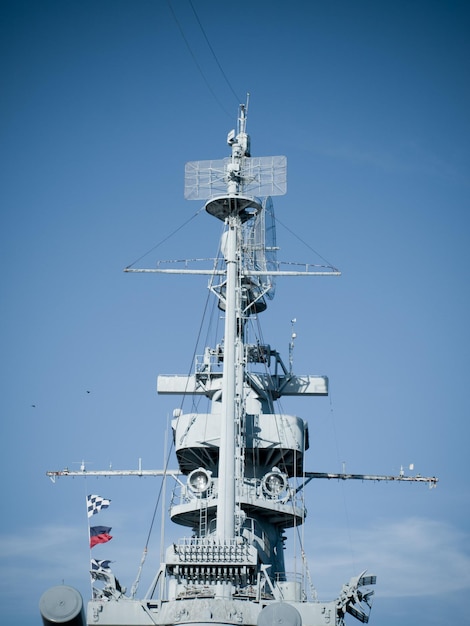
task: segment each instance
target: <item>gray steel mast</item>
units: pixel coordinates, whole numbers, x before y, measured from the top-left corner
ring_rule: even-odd
[[[236,483],[236,457],[240,458],[240,450],[236,456],[239,439],[236,432],[240,425],[240,403],[237,399],[237,390],[240,394],[244,381],[236,378],[243,375],[241,364],[243,354],[241,308],[241,294],[239,285],[241,270],[240,245],[241,213],[256,203],[240,196],[243,184],[243,159],[249,156],[249,142],[245,130],[246,121],[245,108],[241,105],[238,123],[239,127],[235,141],[231,141],[232,153],[232,160],[227,169],[227,195],[212,200],[207,203],[206,208],[211,214],[225,218],[227,226],[223,252],[226,266],[224,347],[224,362],[222,386],[222,415],[219,451],[219,495],[217,505],[217,538],[222,542],[226,542],[235,537]]]
[[[274,258],[274,221],[270,197],[286,193],[286,157],[252,157],[246,127],[246,106],[240,105],[236,131],[227,134],[232,155],[226,159],[188,162],[185,171],[185,198],[205,201],[205,211],[226,224],[221,244],[223,264],[209,269],[173,268],[137,269],[125,268],[129,272],[205,274],[221,282],[209,285],[225,315],[223,342],[215,348],[206,348],[204,356],[191,376],[158,376],[158,393],[205,395],[211,402],[211,413],[185,413],[175,409],[172,425],[179,470],[142,470],[141,461],[135,470],[88,470],[84,461],[79,471],[65,470],[46,473],[53,481],[60,476],[173,476],[180,493],[171,500],[170,518],[180,525],[192,528],[192,535],[170,545],[148,592],[139,600],[135,599],[136,582],[129,597],[125,595],[111,572],[99,572],[105,588],[93,588],[93,597],[88,606],[87,623],[108,626],[170,626],[183,623],[189,626],[267,626],[282,622],[298,626],[343,626],[346,612],[367,623],[372,591],[361,588],[375,584],[375,576],[360,574],[344,585],[338,598],[329,602],[307,601],[301,582],[287,579],[284,561],[284,530],[305,522],[305,503],[297,501],[297,494],[312,478],[426,482],[435,487],[437,477],[405,476],[403,469],[398,476],[304,471],[304,452],[308,447],[307,424],[300,417],[274,412],[275,401],[283,396],[324,396],[328,394],[327,376],[293,374],[291,358],[287,369],[277,351],[268,345],[250,344],[246,327],[248,319],[266,309],[266,298],[273,297],[275,276],[339,276],[334,268],[313,269],[307,264],[302,271],[282,270]],[[49,609],[70,603],[66,592],[53,587],[43,616],[44,626]],[[272,221],[271,241],[268,236],[268,220]]]

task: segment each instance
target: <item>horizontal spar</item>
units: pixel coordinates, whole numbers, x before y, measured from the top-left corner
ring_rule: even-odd
[[[144,470],[140,469],[132,470],[72,470],[65,469],[58,471],[49,471],[45,473],[53,482],[60,477],[84,477],[88,476],[105,477],[119,476],[158,477],[169,476],[177,480],[177,476],[181,476],[182,472],[175,470]]]
[[[342,480],[347,480],[351,479],[356,480],[392,481],[411,482],[424,482],[429,483],[433,486],[436,486],[439,479],[435,477],[411,476],[400,475],[396,476],[390,475],[377,475],[359,474],[337,473],[311,472],[307,472],[303,475],[309,480],[315,478],[337,479]]]
[[[132,273],[149,273],[172,274],[212,275],[226,275],[226,270],[213,270],[209,269],[205,270],[187,269],[137,269],[125,268],[123,272]],[[251,271],[249,272],[243,272],[243,276],[310,276],[341,276],[341,272],[309,271]]]

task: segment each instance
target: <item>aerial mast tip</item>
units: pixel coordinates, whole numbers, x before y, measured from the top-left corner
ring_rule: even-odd
[[[239,111],[236,141],[233,141],[233,137],[229,134],[230,139],[229,143],[232,147],[232,151],[238,152],[239,156],[243,156],[250,157],[250,139],[246,132],[246,126],[249,94],[247,94],[247,104],[239,104]]]

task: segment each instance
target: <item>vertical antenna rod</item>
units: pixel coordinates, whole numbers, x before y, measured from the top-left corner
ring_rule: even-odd
[[[219,493],[217,509],[217,537],[222,542],[228,541],[235,536],[235,464],[236,414],[236,400],[238,361],[240,357],[238,343],[240,339],[237,332],[238,318],[240,314],[240,295],[237,287],[238,282],[240,258],[238,253],[240,224],[239,207],[237,196],[240,190],[240,176],[242,169],[242,160],[249,153],[249,138],[246,134],[246,118],[244,105],[240,105],[238,121],[238,133],[235,140],[231,142],[232,152],[232,159],[227,172],[227,197],[230,208],[226,221],[228,228],[224,244],[224,253],[226,268],[226,295],[224,341],[224,367],[222,385],[222,416],[219,455]]]

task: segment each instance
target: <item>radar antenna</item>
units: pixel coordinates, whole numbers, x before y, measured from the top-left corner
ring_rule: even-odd
[[[243,225],[243,268],[245,275],[249,278],[251,286],[258,294],[258,300],[265,297],[273,299],[275,291],[275,279],[272,274],[277,268],[277,254],[274,209],[271,197],[267,196],[262,201],[252,218],[247,220]],[[256,275],[250,274],[255,271]]]
[[[247,200],[247,194],[253,201],[253,196],[259,197],[285,195],[287,187],[287,160],[285,156],[258,157],[251,157],[250,144],[250,138],[246,131],[246,121],[247,105],[240,104],[237,127],[237,135],[234,129],[228,133],[227,142],[232,150],[232,155],[223,159],[187,162],[185,169],[185,198],[189,200],[208,200],[206,207],[209,213],[223,220],[227,217],[227,211],[221,209],[222,198],[237,197],[241,200]],[[219,197],[221,202],[212,202]]]

